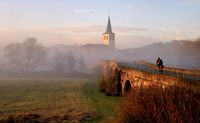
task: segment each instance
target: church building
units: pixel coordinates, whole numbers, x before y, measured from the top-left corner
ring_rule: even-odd
[[[103,44],[109,46],[111,48],[115,49],[115,33],[112,32],[111,21],[110,22],[110,18],[109,16],[108,21],[107,28],[105,33],[103,33]]]
[[[85,57],[87,60],[87,62],[96,63],[93,61],[96,61],[108,59],[113,59],[115,56],[115,50],[116,52],[115,45],[115,33],[112,32],[111,21],[110,22],[110,17],[108,17],[108,19],[106,31],[107,32],[103,33],[103,43],[99,44],[87,44],[83,45],[80,47],[81,51],[81,52]]]
[[[96,49],[97,52],[99,48],[100,49],[103,50],[101,49],[114,50],[115,48],[115,33],[112,32],[111,21],[110,22],[110,17],[108,17],[108,21],[106,31],[107,32],[103,33],[103,43],[101,44],[86,44],[82,46],[81,47],[81,48],[89,50],[90,49]]]

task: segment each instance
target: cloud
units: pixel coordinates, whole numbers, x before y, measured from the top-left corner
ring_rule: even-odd
[[[74,10],[75,13],[80,14],[87,13],[91,11],[92,10],[86,9],[78,9]]]
[[[64,44],[68,45],[73,44],[81,44],[92,43],[96,44],[102,43],[102,35],[106,30],[106,25],[72,25],[71,26],[67,26],[45,27],[39,27],[34,29],[26,30],[15,30],[11,31],[3,29],[0,29],[0,43],[7,44],[13,42],[19,41],[23,41],[28,37],[34,37],[38,39],[42,44],[49,46],[57,44]],[[146,28],[129,27],[123,26],[114,26],[113,24],[113,31],[116,35],[116,44],[118,48],[135,47],[137,47],[141,46],[155,42],[159,40],[159,37],[160,31],[158,31]],[[162,39],[167,41],[171,35],[164,35]],[[165,34],[165,31],[161,33]]]
[[[59,27],[54,27],[50,28],[53,32],[58,33],[73,33],[86,34],[91,33],[89,34],[99,33],[101,34],[102,33],[106,30],[106,26],[104,25],[79,25],[79,26],[77,25],[75,26]],[[146,28],[127,27],[119,26],[113,26],[113,32],[124,33],[139,32],[146,32],[150,30]]]
[[[127,6],[128,7],[124,7],[126,8],[124,9],[131,10],[135,7],[131,6]]]
[[[141,4],[143,5],[139,4],[135,4],[133,5],[129,5],[124,7],[124,9],[128,11],[132,11],[145,10],[151,10],[151,9],[156,7],[159,5],[155,4]]]
[[[120,26],[122,27],[118,26],[114,28],[116,29],[115,30],[119,32],[145,32],[150,30],[146,28],[129,27],[124,27]]]

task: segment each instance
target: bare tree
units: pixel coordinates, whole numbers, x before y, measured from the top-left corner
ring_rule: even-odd
[[[13,68],[13,67],[18,70],[20,69],[24,69],[23,65],[23,61],[22,58],[23,60],[22,44],[18,43],[10,43],[12,44],[8,44],[4,49],[5,53],[5,55],[8,61],[10,66]]]
[[[71,73],[75,71],[76,64],[76,60],[74,56],[71,51],[67,52],[64,52],[56,53],[53,59],[54,63],[55,63],[54,68],[55,71],[62,73],[66,72]]]
[[[84,57],[82,55],[81,58],[80,57],[78,65],[79,69],[80,70],[78,71],[83,73],[87,71],[87,68]]]
[[[45,49],[42,44],[38,43],[37,40],[38,39],[33,38],[29,38],[25,41],[24,41],[22,45],[24,47],[22,47],[24,55],[25,69],[27,71],[29,71],[35,68],[39,65],[40,65],[44,62],[46,53],[45,54]]]
[[[67,67],[67,55],[64,53],[56,53],[52,60],[54,61],[54,69],[56,72],[63,73],[66,71]]]
[[[22,44],[18,43],[10,44],[5,47],[5,51],[6,55],[7,56],[10,63],[14,64],[14,65],[19,67],[23,70],[25,71],[29,71],[33,70],[43,63],[44,62],[46,53],[45,54],[45,49],[42,44],[38,43],[36,38],[27,38]]]
[[[76,61],[76,60],[73,54],[71,54],[73,53],[69,51],[67,54],[67,64],[68,72],[74,72],[75,71]]]

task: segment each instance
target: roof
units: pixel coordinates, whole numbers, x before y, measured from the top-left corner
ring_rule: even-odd
[[[110,34],[113,33],[112,30],[110,18],[110,15],[108,18],[107,28],[105,33],[103,34],[108,33]]]
[[[102,52],[103,53],[108,52],[106,53],[111,52],[113,52],[113,49],[106,45],[102,44],[87,44],[83,45],[79,48],[85,51],[87,51],[94,52],[92,51],[97,52]]]
[[[90,49],[93,48],[91,49],[102,48],[107,48],[109,47],[103,44],[86,44],[80,47],[83,49]]]

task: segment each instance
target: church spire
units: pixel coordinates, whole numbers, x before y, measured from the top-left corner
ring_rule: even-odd
[[[111,22],[110,19],[110,15],[108,18],[107,28],[105,33],[103,33],[103,44],[109,46],[111,48],[115,49],[115,33],[112,32]]]
[[[113,33],[112,30],[110,19],[110,15],[108,18],[108,22],[106,32],[104,33]]]

